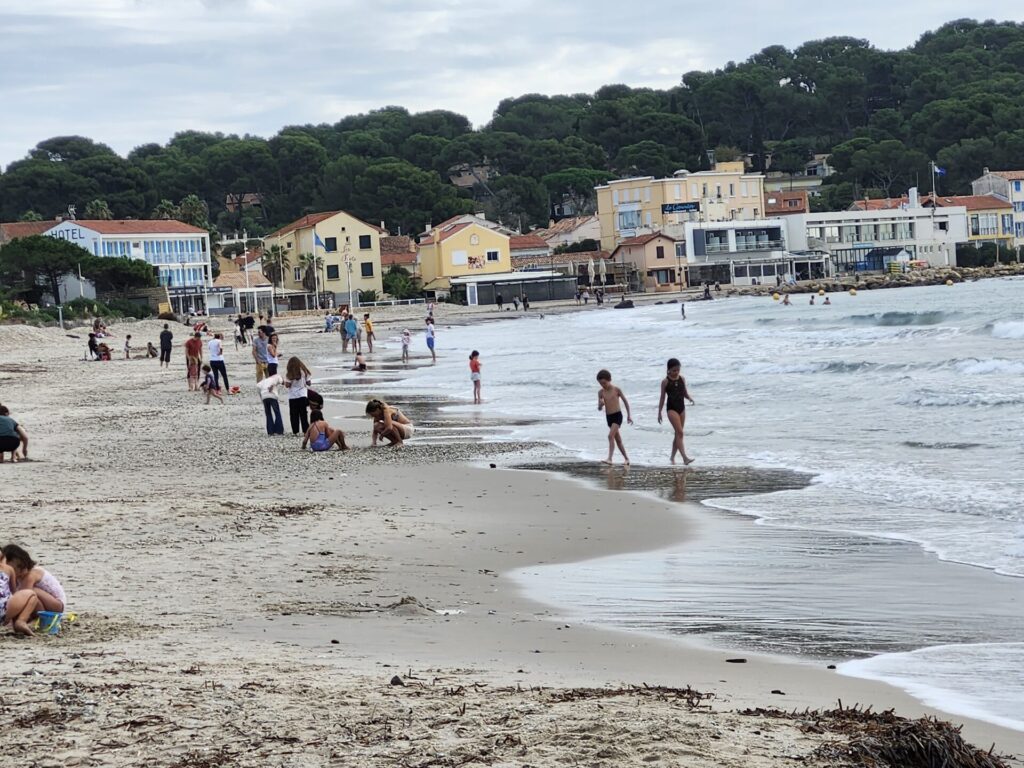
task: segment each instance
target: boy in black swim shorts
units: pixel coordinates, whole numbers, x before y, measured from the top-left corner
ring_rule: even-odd
[[[605,412],[609,433],[608,437],[609,449],[608,457],[603,463],[612,464],[616,445],[623,457],[625,466],[630,464],[629,459],[624,447],[620,432],[623,422],[622,405],[625,406],[627,423],[633,425],[628,400],[622,391],[611,383],[611,375],[609,371],[602,369],[597,373],[597,380],[600,385],[598,396],[598,410]]]

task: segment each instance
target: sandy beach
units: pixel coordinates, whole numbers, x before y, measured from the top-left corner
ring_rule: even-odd
[[[804,663],[559,620],[556,610],[529,598],[507,576],[520,568],[652,550],[693,535],[701,516],[688,504],[591,487],[565,477],[510,467],[558,461],[554,448],[502,442],[412,442],[401,450],[369,449],[369,424],[359,403],[330,403],[329,417],[347,432],[351,452],[310,455],[299,451],[299,438],[266,436],[249,349],[227,345],[227,371],[243,392],[207,406],[186,388],[181,347],[187,329],[177,324],[171,369],[160,370],[155,360],[83,362],[84,342],[52,329],[0,327],[0,399],[31,434],[30,462],[0,465],[2,538],[20,543],[62,580],[78,620],[61,636],[26,639],[0,634],[0,751],[18,765],[279,766],[621,766],[664,765],[712,766],[843,765],[860,731],[823,716],[773,717],[757,710],[833,709],[840,702],[963,723],[964,739],[1002,754],[1024,754],[1024,733],[931,711],[894,687],[838,675],[818,660]],[[339,339],[316,334],[315,318],[277,322],[285,355],[298,354],[318,374],[318,361],[341,352]],[[115,350],[128,331],[136,344],[155,339],[163,323],[147,321],[113,327]],[[696,485],[757,484],[757,477],[695,469]],[[374,313],[379,336],[392,334],[422,309]]]

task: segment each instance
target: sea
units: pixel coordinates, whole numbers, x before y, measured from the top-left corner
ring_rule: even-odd
[[[634,423],[622,431],[634,468],[668,465],[672,430],[656,420],[659,386],[669,357],[678,357],[696,405],[687,409],[686,446],[696,461],[692,469],[731,467],[798,470],[812,478],[803,488],[703,500],[694,539],[656,551],[525,570],[515,576],[527,591],[570,617],[631,630],[676,635],[730,648],[743,647],[808,660],[835,659],[842,674],[887,681],[946,711],[1024,730],[1024,487],[1021,474],[1024,401],[1024,280],[1009,278],[939,286],[829,294],[830,304],[798,294],[790,307],[765,296],[685,303],[659,303],[619,310],[607,305],[569,314],[546,314],[539,304],[526,313],[495,312],[495,320],[448,328],[439,309],[436,366],[415,367],[385,385],[388,393],[435,395],[450,422],[508,424],[503,439],[549,442],[574,459],[597,463],[607,452],[605,420],[597,409],[596,372],[607,367],[630,402]],[[474,406],[467,362],[472,349],[481,352],[484,405]],[[414,328],[413,355],[426,353],[423,336]]]

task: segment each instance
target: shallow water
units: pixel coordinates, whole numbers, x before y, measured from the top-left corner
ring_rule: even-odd
[[[596,411],[596,371],[607,367],[632,404],[635,425],[622,433],[634,464],[667,464],[671,433],[656,421],[658,388],[668,356],[679,357],[697,405],[687,410],[687,446],[701,467],[729,465],[806,471],[815,477],[810,487],[705,500],[705,506],[752,516],[781,533],[766,552],[752,547],[723,562],[707,553],[666,552],[579,565],[575,574],[537,571],[533,592],[568,608],[586,603],[593,619],[615,623],[627,615],[634,626],[663,632],[694,631],[690,615],[712,608],[722,591],[680,590],[698,553],[704,572],[728,585],[731,615],[725,625],[713,618],[703,630],[728,640],[795,652],[837,652],[850,656],[907,651],[940,644],[945,650],[918,654],[905,666],[889,655],[855,663],[847,672],[887,678],[915,691],[944,691],[971,701],[972,714],[1024,723],[1024,695],[1013,704],[983,694],[1009,676],[1024,680],[1021,654],[954,650],[969,647],[1001,648],[1020,629],[1015,621],[1024,573],[1024,486],[1014,465],[1022,453],[1020,429],[1024,391],[1024,280],[1006,279],[959,285],[832,295],[832,306],[809,306],[804,296],[787,308],[763,297],[688,304],[684,322],[678,304],[541,317],[542,308],[509,322],[446,328],[439,312],[438,363],[386,384],[392,393],[427,393],[456,400],[440,407],[446,419],[507,419],[514,438],[551,441],[581,459],[600,459],[607,448],[605,419]],[[988,583],[969,579],[962,594],[955,576],[970,571],[948,566],[935,590],[913,588],[909,601],[893,590],[869,592],[878,581],[858,577],[858,568],[873,568],[897,586],[917,573],[918,559],[954,561],[989,568]],[[840,595],[845,619],[817,623],[798,601],[812,588],[817,600]],[[484,406],[472,406],[467,357],[472,348],[482,353]],[[971,688],[942,671],[958,653],[970,661]],[[850,565],[840,580],[827,578],[832,561]],[[824,559],[799,544],[827,540]],[[784,575],[764,582],[760,562]],[[890,630],[896,610],[906,618],[899,633]],[[955,591],[956,619],[942,609]],[[900,542],[880,549],[869,545],[872,538]],[[416,338],[413,354],[425,354],[422,338]],[[991,584],[1008,584],[1005,598]]]

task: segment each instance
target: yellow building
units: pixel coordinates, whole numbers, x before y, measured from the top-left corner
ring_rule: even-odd
[[[280,246],[288,262],[283,289],[304,291],[301,255],[315,253],[322,261],[317,278],[320,292],[332,295],[336,304],[353,304],[348,292],[358,296],[358,292],[372,290],[382,294],[381,237],[388,236],[386,230],[363,221],[344,211],[333,211],[307,215],[264,237],[265,259],[274,246]]]
[[[424,287],[428,291],[447,290],[453,277],[475,276],[510,272],[512,268],[510,252],[510,237],[503,232],[495,229],[489,221],[483,223],[470,216],[460,216],[439,224],[421,235],[419,247],[419,265]]]
[[[596,188],[602,248],[611,251],[623,240],[660,231],[676,240],[683,240],[685,223],[697,221],[752,220],[765,217],[764,175],[746,172],[743,162],[722,162],[715,165],[715,170],[698,172],[679,171],[671,178],[640,177],[615,180]]]

